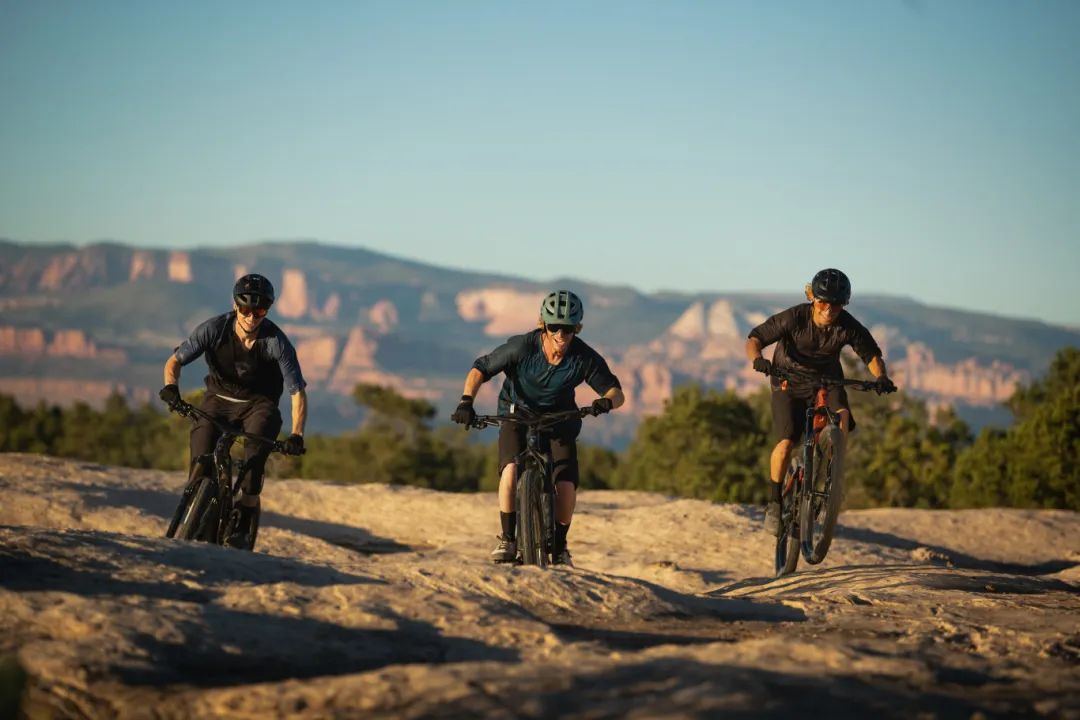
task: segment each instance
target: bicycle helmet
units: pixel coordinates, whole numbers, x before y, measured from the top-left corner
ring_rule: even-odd
[[[273,303],[275,299],[274,287],[266,277],[258,274],[247,274],[237,280],[233,289],[233,298],[237,305],[244,307],[254,307],[269,308]]]
[[[820,300],[831,303],[837,303],[845,305],[850,301],[851,291],[851,285],[849,279],[842,271],[832,268],[828,268],[820,271],[814,276],[811,285],[811,292],[814,298]]]
[[[575,293],[565,290],[553,291],[546,296],[542,303],[540,311],[540,319],[546,324],[559,324],[576,325],[582,322],[583,314],[583,307],[580,299]]]

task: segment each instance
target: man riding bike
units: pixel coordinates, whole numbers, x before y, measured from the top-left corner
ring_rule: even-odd
[[[578,337],[582,327],[583,305],[576,293],[560,290],[548,294],[542,301],[537,329],[508,339],[506,343],[476,360],[466,378],[462,397],[451,419],[469,427],[477,417],[472,403],[480,386],[502,371],[506,375],[498,400],[498,414],[510,414],[515,407],[541,413],[576,409],[575,388],[584,382],[600,395],[591,405],[597,415],[621,407],[625,400],[620,383],[602,356]],[[560,422],[549,430],[553,481],[557,492],[555,537],[552,555],[556,564],[573,565],[567,546],[567,536],[576,503],[576,491],[579,481],[576,441],[582,426],[581,419]],[[515,458],[525,447],[525,427],[507,422],[500,426],[498,443],[500,480],[499,495],[501,534],[491,557],[494,562],[513,562],[517,556],[516,530],[517,514],[514,510]]]
[[[844,309],[851,297],[851,285],[847,276],[838,269],[828,268],[817,273],[804,290],[809,303],[797,305],[772,316],[750,331],[745,351],[755,370],[769,375],[773,366],[834,377],[844,377],[839,356],[844,345],[850,345],[876,379],[876,390],[879,394],[897,390],[888,376],[879,346],[866,328]],[[779,533],[782,480],[787,472],[793,446],[799,441],[803,431],[807,406],[813,402],[813,389],[791,382],[784,384],[772,377],[772,407],[773,435],[776,442],[770,458],[771,493],[765,516],[765,532],[775,536]],[[845,389],[838,387],[830,390],[827,396],[828,407],[840,415],[843,438],[855,426]],[[762,356],[762,348],[777,342],[771,362]]]
[[[265,317],[275,299],[274,288],[268,279],[259,274],[248,274],[236,281],[233,290],[233,311],[206,320],[169,356],[164,369],[164,386],[158,394],[170,406],[180,399],[179,381],[182,367],[205,355],[210,374],[205,379],[207,391],[200,408],[218,421],[241,425],[245,433],[272,438],[276,437],[283,423],[278,404],[284,387],[291,395],[292,434],[283,442],[286,454],[301,454],[304,447],[303,436],[307,413],[305,384],[293,345],[279,327]],[[242,495],[237,501],[240,517],[235,530],[225,543],[231,547],[251,549],[259,512],[265,462],[272,448],[266,443],[246,442],[245,461],[250,461],[250,471],[242,481]],[[201,419],[193,425],[190,437],[191,461],[212,451],[220,433],[211,422]]]

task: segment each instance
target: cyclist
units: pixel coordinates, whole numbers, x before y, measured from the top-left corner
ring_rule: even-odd
[[[851,297],[851,283],[841,270],[826,268],[817,273],[805,288],[808,303],[797,305],[772,316],[750,331],[745,351],[754,370],[769,375],[773,366],[835,377],[844,377],[839,356],[844,345],[850,345],[876,378],[876,391],[880,393],[896,391],[896,387],[888,377],[880,348],[867,329],[844,309]],[[781,482],[787,471],[793,446],[800,439],[804,426],[806,409],[813,400],[813,389],[792,381],[784,385],[776,378],[772,378],[772,406],[773,435],[776,442],[770,458],[771,493],[765,516],[765,531],[773,535],[779,534]],[[843,438],[855,426],[845,390],[840,387],[830,389],[827,398],[828,407],[839,414]],[[762,348],[777,343],[771,362],[762,356]]]
[[[602,356],[578,337],[582,327],[583,304],[574,292],[559,290],[550,293],[542,301],[537,329],[511,338],[488,354],[476,359],[466,378],[462,397],[452,416],[453,421],[469,426],[477,417],[472,403],[480,386],[501,372],[506,375],[498,400],[498,414],[509,414],[518,407],[540,413],[576,409],[575,388],[584,382],[600,395],[592,404],[593,411],[599,415],[621,406],[625,400],[620,383]],[[576,491],[579,481],[576,440],[581,428],[581,419],[560,422],[545,433],[550,442],[556,498],[556,522],[553,560],[554,564],[573,565],[567,546],[567,536],[576,503]],[[515,458],[525,447],[525,428],[513,423],[503,423],[500,428],[498,441],[500,482],[499,491],[501,534],[491,557],[494,562],[513,562],[516,557],[516,514],[514,510]]]
[[[202,410],[222,422],[240,424],[246,433],[275,438],[283,425],[278,405],[284,387],[291,395],[292,434],[283,442],[286,454],[300,454],[304,447],[303,436],[307,413],[305,384],[293,345],[279,327],[265,317],[275,299],[274,288],[268,279],[259,274],[248,274],[237,280],[233,288],[233,311],[209,319],[198,326],[187,340],[174,350],[164,366],[164,386],[159,393],[162,400],[171,405],[180,399],[179,383],[181,368],[205,354],[209,374],[205,380],[207,391],[201,405]],[[265,443],[245,442],[245,460],[252,463],[242,482],[242,493],[237,502],[239,521],[225,545],[250,550],[254,543],[253,530],[257,527],[264,470],[271,446]],[[190,437],[191,460],[212,452],[220,434],[211,422],[201,419],[193,425]]]

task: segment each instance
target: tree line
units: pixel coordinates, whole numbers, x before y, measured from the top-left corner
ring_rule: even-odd
[[[1066,348],[1057,353],[1045,376],[1016,390],[1007,405],[1015,420],[1008,429],[985,428],[977,435],[949,408],[931,411],[927,403],[902,392],[887,396],[853,392],[848,396],[859,428],[849,443],[845,468],[846,506],[948,508],[1006,506],[1080,510],[1080,349]],[[581,442],[579,450],[582,488],[642,490],[724,502],[759,503],[766,499],[771,420],[768,388],[748,397],[688,385],[677,388],[660,415],[643,419],[631,444],[623,454]],[[407,398],[388,388],[362,384],[355,387],[352,398],[366,409],[364,422],[354,431],[334,436],[307,436],[307,454],[292,459],[274,455],[269,466],[271,476],[403,484],[460,492],[493,490],[497,485],[497,451],[492,440],[455,426],[435,426],[436,407],[425,400]],[[188,421],[148,405],[130,407],[122,396],[114,393],[99,411],[80,401],[65,409],[43,403],[25,410],[10,397],[0,394],[0,451],[43,453],[115,465],[176,471],[188,467]],[[197,403],[199,393],[185,397]]]

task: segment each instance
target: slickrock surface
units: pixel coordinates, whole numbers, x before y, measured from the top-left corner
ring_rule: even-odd
[[[492,565],[486,560],[498,528],[495,495],[456,495],[411,488],[298,481],[268,481],[258,549],[250,553],[164,539],[162,535],[184,482],[181,474],[130,470],[29,455],[0,455],[0,656],[15,656],[29,675],[22,708],[28,717],[306,717],[683,718],[744,716],[787,717],[1080,717],[1080,515],[1071,512],[1003,510],[961,511],[876,510],[845,513],[828,560],[783,579],[772,579],[772,542],[761,533],[759,509],[626,492],[582,492],[570,539],[577,568],[544,570]]]

